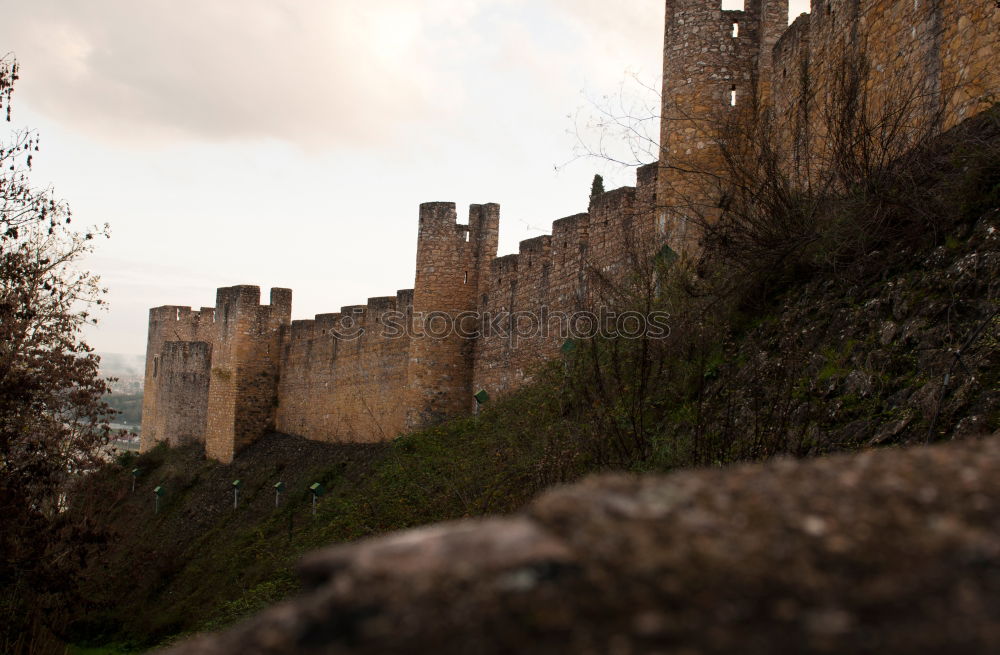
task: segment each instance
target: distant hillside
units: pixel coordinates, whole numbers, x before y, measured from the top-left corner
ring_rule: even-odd
[[[140,407],[144,383],[145,367],[145,354],[99,353],[101,360],[101,375],[106,378],[116,378],[112,385],[112,396],[125,396],[138,397]],[[135,415],[130,418],[131,423],[137,423],[138,419]],[[113,404],[119,410],[125,409]]]
[[[143,376],[145,369],[145,354],[98,353],[101,359],[101,369],[102,375],[109,376]]]

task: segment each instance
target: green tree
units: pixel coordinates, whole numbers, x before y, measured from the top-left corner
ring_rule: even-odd
[[[590,196],[590,204],[593,204],[596,198],[605,192],[603,177],[599,174],[595,174],[592,185]]]
[[[38,617],[57,618],[44,608],[44,599],[68,584],[61,564],[77,559],[65,550],[75,541],[56,537],[67,530],[62,513],[67,489],[75,475],[98,466],[102,446],[107,442],[114,413],[101,399],[109,388],[98,372],[99,359],[81,337],[81,327],[97,321],[91,314],[104,300],[98,277],[80,267],[81,259],[91,251],[95,239],[108,235],[108,228],[75,229],[68,205],[54,196],[52,190],[33,187],[29,174],[40,143],[36,132],[21,129],[0,142],[0,593],[0,651],[7,653],[27,652],[38,646],[31,644],[31,635],[39,633]],[[10,101],[19,70],[16,60],[10,55],[0,58],[0,108],[10,121]]]

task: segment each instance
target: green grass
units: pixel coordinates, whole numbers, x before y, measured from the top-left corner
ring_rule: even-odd
[[[127,455],[89,478],[74,495],[72,511],[108,531],[110,542],[95,549],[94,565],[86,571],[82,593],[92,601],[74,619],[78,644],[132,643],[146,648],[174,635],[222,627],[294,593],[298,589],[294,566],[301,554],[313,549],[430,522],[514,511],[546,486],[576,478],[594,467],[577,462],[571,424],[563,421],[548,385],[537,385],[485,410],[478,419],[457,419],[384,444],[358,445],[322,444],[274,434],[247,450],[229,467],[204,460],[199,448],[170,449],[160,447],[142,456]],[[309,485],[319,481],[326,488],[313,517]],[[159,484],[168,489],[155,515],[152,488]],[[231,481],[241,479],[240,507],[234,511]],[[274,484],[281,480],[287,485],[279,507],[275,507]],[[131,468],[142,470],[135,494],[131,493]],[[559,466],[540,466],[548,453]]]
[[[138,652],[138,650],[112,646],[90,647],[69,646],[68,651],[68,655],[131,655]]]

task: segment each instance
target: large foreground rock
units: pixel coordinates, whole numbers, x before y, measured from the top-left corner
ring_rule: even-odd
[[[314,553],[301,565],[308,592],[225,633],[200,637],[169,650],[170,655],[313,653],[673,653],[689,655],[700,653],[1000,653],[1000,435],[988,439],[908,450],[888,450],[808,461],[788,461],[724,470],[686,472],[664,477],[603,476],[543,495],[519,516],[440,525]]]

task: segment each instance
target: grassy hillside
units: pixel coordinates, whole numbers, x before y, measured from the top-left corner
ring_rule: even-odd
[[[128,456],[90,477],[73,497],[74,512],[110,535],[108,542],[96,548],[93,566],[86,571],[81,589],[89,606],[75,616],[75,641],[87,644],[119,643],[127,647],[150,646],[171,635],[223,625],[292,593],[297,588],[292,566],[300,554],[324,545],[429,522],[514,510],[547,485],[574,478],[588,469],[586,463],[559,456],[560,466],[545,465],[558,441],[545,433],[553,413],[540,392],[528,392],[479,420],[455,421],[381,445],[331,445],[275,434],[250,447],[231,467],[205,461],[199,448],[159,449],[139,457]],[[313,517],[309,484],[320,481],[326,489]],[[153,486],[166,487],[158,515],[154,513]],[[233,509],[232,481],[242,479],[239,508]],[[284,481],[286,488],[276,508],[273,484]],[[131,492],[132,468],[140,468],[136,492]]]

